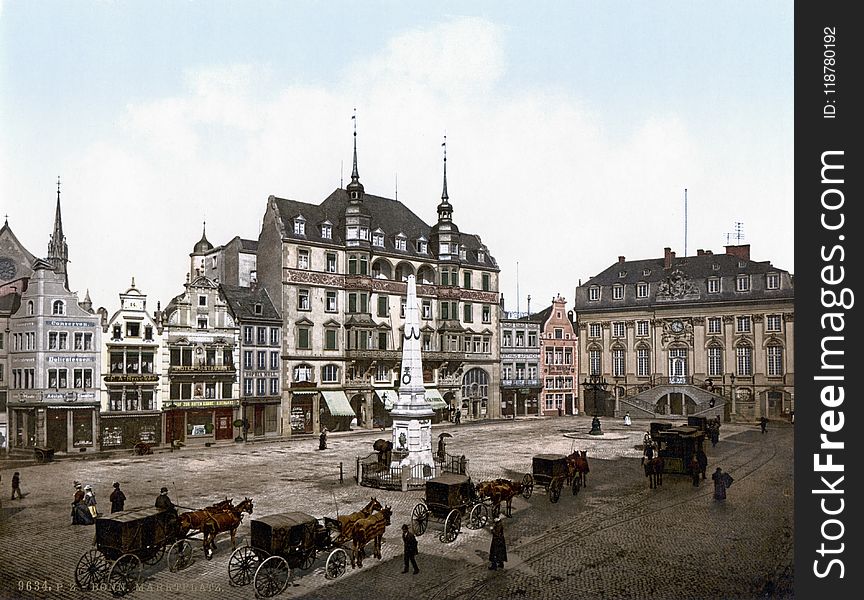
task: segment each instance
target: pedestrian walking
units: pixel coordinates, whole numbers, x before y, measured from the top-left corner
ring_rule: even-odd
[[[721,468],[717,467],[716,472],[711,476],[714,483],[714,499],[717,501],[724,501],[726,498],[726,491],[731,485],[734,479],[727,473],[723,472]]]
[[[74,483],[75,491],[72,504],[71,516],[73,525],[89,525],[94,523],[93,517],[84,502],[85,497],[85,493],[80,482],[76,481]]]
[[[84,496],[83,503],[87,508],[92,518],[94,519],[98,516],[97,503],[96,497],[91,485],[87,484],[84,489]]]
[[[11,499],[15,499],[17,494],[18,499],[22,499],[22,495],[20,487],[20,474],[16,471],[13,475],[11,482],[12,490],[12,494]]]
[[[456,413],[455,414],[455,424],[458,425],[460,424],[461,420],[461,409],[457,409]]]
[[[120,482],[113,482],[113,490],[109,498],[111,503],[111,513],[119,512],[124,510],[124,505],[126,498],[124,493],[120,488]]]
[[[490,563],[489,570],[493,570],[504,569],[504,564],[507,560],[506,542],[504,535],[503,517],[500,513],[496,518],[492,530],[492,538],[490,548]]]
[[[692,480],[692,484],[694,487],[698,487],[700,483],[700,471],[701,473],[699,462],[696,454],[694,453],[691,457],[688,467]]]
[[[768,422],[768,419],[764,416],[763,415],[760,419],[760,424],[761,432],[762,434],[766,433],[767,426]]]
[[[696,455],[700,470],[701,475],[701,479],[706,480],[706,471],[708,463],[707,455],[701,447],[697,451]]]
[[[323,427],[319,437],[319,450],[326,450],[327,446],[327,435],[328,431],[326,427]]]
[[[404,562],[404,567],[402,573],[408,573],[409,561],[413,568],[413,573],[418,575],[419,571],[415,558],[418,553],[418,544],[415,535],[410,530],[408,524],[402,524],[402,534],[404,550],[403,558]]]

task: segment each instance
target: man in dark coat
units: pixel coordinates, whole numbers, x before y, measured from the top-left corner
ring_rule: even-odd
[[[11,499],[16,499],[16,493],[18,498],[21,499],[22,495],[20,488],[20,474],[16,471],[13,475],[11,482],[12,490],[12,494]]]
[[[489,570],[493,570],[504,569],[504,564],[507,560],[506,544],[504,535],[503,518],[500,514],[496,518],[492,530],[492,539],[490,547],[490,563]]]
[[[766,433],[767,426],[768,422],[768,419],[764,416],[763,415],[760,419],[760,424],[761,432],[762,434]]]
[[[418,553],[418,544],[415,535],[410,530],[407,524],[402,524],[402,534],[404,549],[404,553],[403,557],[404,561],[404,567],[402,573],[408,573],[409,561],[413,568],[413,573],[416,574],[420,572],[416,562],[416,556]]]
[[[319,442],[319,450],[325,450],[327,447],[327,430],[325,426],[320,433]]]
[[[697,451],[696,455],[699,466],[702,480],[706,479],[706,472],[708,461],[707,456],[701,446]]]
[[[688,469],[690,473],[692,480],[692,486],[698,487],[700,483],[700,466],[695,452],[691,457],[688,465]]]
[[[727,488],[732,484],[732,477],[722,471],[721,467],[717,467],[716,472],[711,476],[714,483],[714,499],[717,501],[725,501]]]
[[[120,486],[119,482],[113,482],[113,490],[109,497],[111,504],[111,513],[123,511],[126,498],[124,493],[120,490]]]
[[[157,498],[155,502],[155,507],[164,510],[173,512],[176,516],[177,511],[176,507],[173,503],[168,495],[168,488],[163,486],[160,490],[160,494]]]

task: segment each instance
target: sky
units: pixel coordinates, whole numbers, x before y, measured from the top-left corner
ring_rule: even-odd
[[[446,134],[448,186],[454,221],[461,231],[480,235],[499,265],[506,310],[542,310],[559,293],[572,304],[575,287],[624,257],[632,260],[662,257],[665,246],[688,256],[703,248],[719,253],[727,243],[750,243],[752,258],[793,272],[793,3],[789,1],[466,1],[244,1],[0,0],[0,208],[16,236],[34,255],[45,257],[53,223],[59,175],[64,229],[69,248],[69,287],[113,313],[133,277],[152,308],[182,292],[191,252],[206,220],[206,237],[216,246],[236,236],[257,239],[269,195],[318,204],[350,177],[355,108],[360,179],[368,193],[399,199],[431,226],[442,189],[442,140]]]

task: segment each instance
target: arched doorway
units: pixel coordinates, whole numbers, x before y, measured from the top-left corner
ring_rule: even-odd
[[[357,419],[357,428],[365,428],[367,424],[366,404],[366,400],[363,394],[358,393],[351,397],[350,402],[351,407],[355,414]]]
[[[485,370],[478,368],[474,368],[467,371],[463,377],[462,386],[462,409],[463,415],[473,419],[486,418],[488,406],[488,383],[489,377]]]

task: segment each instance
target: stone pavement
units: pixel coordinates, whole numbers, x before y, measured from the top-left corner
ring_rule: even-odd
[[[566,487],[558,504],[552,504],[544,490],[538,488],[529,500],[515,498],[512,518],[504,520],[509,558],[504,571],[487,570],[491,528],[473,531],[463,528],[456,541],[447,545],[436,539],[443,526],[432,520],[426,533],[418,538],[420,575],[402,574],[400,524],[407,522],[423,491],[402,493],[359,487],[354,482],[354,459],[372,452],[372,442],[388,432],[333,433],[326,451],[317,451],[317,438],[305,437],[278,442],[164,452],[145,457],[117,456],[106,459],[72,459],[20,468],[25,499],[4,502],[0,520],[0,598],[110,598],[110,593],[70,591],[77,559],[93,545],[93,527],[69,525],[73,479],[94,485],[101,511],[108,512],[111,481],[119,480],[127,496],[127,508],[151,506],[162,484],[169,486],[174,503],[196,508],[226,497],[254,499],[253,518],[294,509],[322,517],[357,510],[373,495],[394,508],[393,523],[385,535],[381,561],[368,557],[363,566],[332,582],[323,576],[324,555],[307,571],[299,571],[281,598],[423,598],[608,598],[673,599],[792,598],[793,571],[792,427],[773,422],[764,436],[755,425],[724,424],[716,449],[707,444],[710,472],[719,465],[736,477],[725,504],[713,501],[711,480],[694,489],[688,477],[667,475],[661,488],[650,491],[639,463],[641,440],[649,422],[637,421],[629,428],[605,418],[605,436],[588,436],[590,417],[567,417],[437,426],[433,433],[450,432],[447,453],[468,456],[473,481],[502,477],[521,480],[535,454],[587,450],[591,469],[587,485],[575,498]],[[171,573],[163,562],[148,570],[141,589],[128,597],[143,600],[171,598],[255,598],[253,587],[232,588],[226,573],[231,541],[223,534],[215,558],[205,561],[198,542],[194,542],[193,564],[181,573]],[[246,515],[237,535],[238,546],[248,538],[250,515]],[[345,484],[338,483],[340,460],[344,468]],[[4,484],[12,475],[1,462]]]

